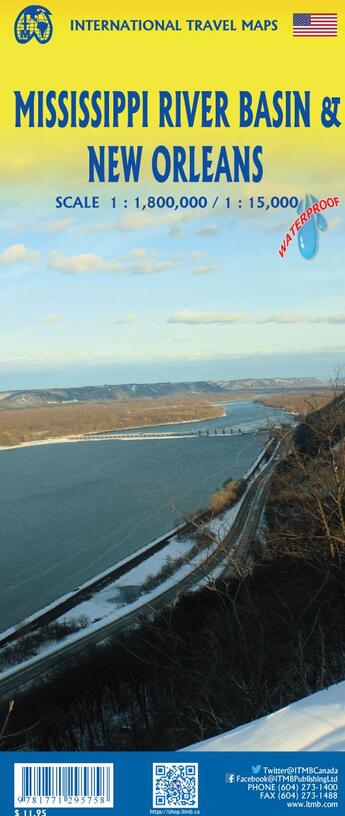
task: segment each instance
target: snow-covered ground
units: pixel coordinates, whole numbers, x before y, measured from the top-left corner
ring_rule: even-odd
[[[33,657],[23,660],[22,662],[0,672],[0,680],[4,680],[20,668],[29,667],[40,661],[43,655],[47,656],[59,651],[65,646],[79,640],[84,636],[102,629],[105,625],[116,621],[148,604],[165,591],[177,584],[200,565],[200,568],[206,556],[205,550],[190,561],[179,568],[169,577],[152,590],[144,593],[136,600],[132,602],[120,603],[114,584],[97,593],[91,598],[73,609],[68,613],[57,619],[60,623],[86,615],[88,619],[87,625],[72,634],[68,635],[62,640],[58,644],[53,640],[41,645]],[[218,545],[217,541],[207,549],[208,556]]]
[[[177,583],[186,575],[196,569],[219,544],[229,531],[241,507],[246,494],[246,490],[240,500],[232,507],[210,521],[205,526],[214,535],[214,543],[202,551],[191,560],[174,571],[169,578],[162,582],[155,588],[154,593],[142,591],[142,586],[147,578],[157,575],[168,560],[172,562],[182,556],[187,555],[196,542],[193,535],[182,537],[181,535],[173,537],[164,549],[156,553],[101,590],[93,594],[91,598],[75,606],[56,620],[61,623],[85,616],[93,623],[102,618],[113,616],[114,610],[130,611],[132,606],[129,597],[130,592],[141,596],[141,603],[146,603],[148,598],[161,593],[164,589]],[[221,571],[223,566],[215,568]]]
[[[189,746],[182,750],[193,751],[316,751],[345,751],[345,680],[319,692],[315,693],[271,714],[245,725],[239,727],[214,738]]]
[[[113,615],[114,609],[120,609],[130,605],[126,601],[126,590],[135,592],[136,587],[139,596],[142,585],[149,576],[156,575],[169,559],[174,560],[188,552],[195,542],[190,538],[179,540],[175,537],[165,548],[148,558],[121,577],[102,589],[94,593],[91,598],[75,606],[56,620],[60,622],[72,620],[85,615],[91,622]]]

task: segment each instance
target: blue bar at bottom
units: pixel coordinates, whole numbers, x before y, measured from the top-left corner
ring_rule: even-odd
[[[182,752],[129,752],[59,753],[5,752],[0,754],[0,816],[45,816],[71,813],[114,814],[121,816],[184,816],[227,816],[249,814],[270,816],[296,811],[345,812],[344,784],[345,772],[345,752],[281,752]]]

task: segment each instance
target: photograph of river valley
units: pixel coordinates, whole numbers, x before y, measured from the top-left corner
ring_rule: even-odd
[[[345,679],[345,392],[339,375],[333,384],[311,377],[152,383],[4,391],[0,392],[0,749],[4,751],[161,750],[185,749],[254,721]]]

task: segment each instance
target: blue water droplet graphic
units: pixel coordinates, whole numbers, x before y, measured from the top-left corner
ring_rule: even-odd
[[[310,260],[316,256],[319,248],[319,239],[318,230],[323,231],[327,231],[327,222],[321,213],[312,214],[312,215],[308,222],[304,224],[298,234],[298,246],[300,253],[306,260]],[[304,199],[299,202],[297,209],[297,213],[300,214],[314,203],[319,202],[316,198],[310,194],[306,194]]]
[[[327,224],[326,220],[322,214],[317,212],[316,216],[316,220],[318,228],[322,231],[326,231],[328,227]],[[314,203],[318,203],[318,200],[313,196],[311,196],[312,202]]]
[[[306,260],[310,260],[317,254],[318,248],[318,237],[314,214],[307,223],[303,225],[302,229],[298,232],[298,245],[300,253]],[[304,200],[302,199],[298,206],[298,212],[301,213],[311,204],[311,197],[307,194]]]

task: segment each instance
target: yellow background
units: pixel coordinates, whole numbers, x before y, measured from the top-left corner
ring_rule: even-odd
[[[2,12],[1,50],[2,54],[1,107],[1,175],[4,180],[45,183],[60,178],[63,168],[74,181],[87,180],[87,163],[86,144],[145,144],[150,148],[158,144],[264,144],[265,181],[269,184],[284,180],[285,185],[303,179],[323,186],[325,182],[338,181],[337,188],[330,191],[339,193],[343,144],[342,128],[324,129],[320,122],[321,101],[324,95],[341,96],[344,82],[344,50],[343,21],[338,12],[338,37],[293,38],[292,33],[292,14],[297,11],[330,12],[339,11],[329,0],[313,0],[312,8],[295,2],[231,3],[220,0],[213,2],[117,2],[106,0],[95,2],[75,0],[63,3],[47,0],[54,27],[52,40],[43,46],[34,41],[24,45],[16,43],[13,32],[14,21],[23,6],[6,0]],[[24,92],[33,89],[120,89],[147,89],[151,95],[151,122],[149,130],[75,129],[14,129],[14,88]],[[155,101],[157,89],[225,89],[230,95],[231,129],[158,130],[155,126]],[[264,88],[268,95],[277,89],[310,89],[312,93],[312,127],[308,129],[237,129],[239,88],[254,92]],[[159,18],[184,20],[188,18],[208,19],[233,18],[238,28],[236,32],[101,32],[70,32],[70,18]],[[241,18],[253,19],[278,18],[279,31],[240,31]]]

